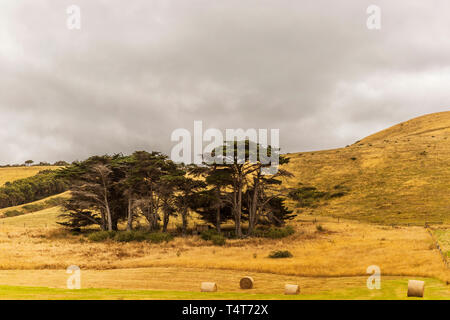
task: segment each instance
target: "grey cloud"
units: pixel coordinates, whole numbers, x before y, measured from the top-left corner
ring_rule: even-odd
[[[171,146],[170,133],[178,127],[192,129],[194,120],[203,120],[205,128],[280,128],[281,149],[291,152],[344,146],[380,129],[415,116],[447,109],[450,102],[445,93],[450,81],[450,53],[448,13],[450,6],[446,0],[435,1],[435,6],[425,6],[422,1],[411,1],[407,4],[377,1],[382,10],[382,30],[370,32],[366,27],[366,9],[372,2],[355,0],[338,2],[316,1],[223,0],[87,1],[3,0],[0,15],[0,143],[0,163],[22,162],[27,158],[49,161],[81,159],[93,154],[128,152],[138,149],[157,149],[169,153]],[[82,12],[82,30],[67,31],[65,9],[72,4],[80,5]]]

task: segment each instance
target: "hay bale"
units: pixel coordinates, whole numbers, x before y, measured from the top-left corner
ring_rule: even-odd
[[[408,283],[408,287],[407,296],[410,297],[422,297],[424,296],[424,292],[425,282],[423,281],[413,280],[409,280]]]
[[[240,281],[240,288],[243,289],[252,289],[253,287],[254,282],[252,277],[251,277],[245,276],[247,277],[243,277]]]
[[[201,292],[215,292],[217,291],[217,287],[216,283],[212,282],[202,282],[201,285]]]
[[[285,286],[285,290],[284,294],[287,295],[296,295],[300,293],[300,289],[299,285],[287,284]]]

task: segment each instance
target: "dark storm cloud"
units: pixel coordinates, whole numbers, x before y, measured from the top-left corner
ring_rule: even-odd
[[[366,9],[372,2],[359,0],[335,2],[325,1],[210,0],[110,1],[23,1],[3,0],[0,6],[0,163],[20,162],[28,158],[48,161],[81,159],[93,154],[128,152],[139,149],[171,151],[170,133],[176,128],[183,127],[192,130],[194,120],[203,120],[204,127],[231,128],[280,128],[281,149],[291,152],[343,146],[390,125],[419,115],[448,109],[450,98],[447,93],[450,82],[450,22],[447,18],[450,6],[446,0],[430,2],[428,7],[423,1],[411,1],[407,4],[377,1],[382,11],[381,31],[371,31],[366,28]],[[66,9],[71,3],[81,7],[81,30],[66,29]]]

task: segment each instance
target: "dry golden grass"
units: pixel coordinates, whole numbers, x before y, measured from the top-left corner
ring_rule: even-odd
[[[171,242],[161,244],[139,243],[119,243],[111,241],[102,243],[91,243],[83,236],[74,236],[60,229],[48,227],[50,222],[58,212],[39,212],[27,215],[2,219],[0,226],[0,269],[63,269],[72,264],[78,265],[83,269],[114,269],[156,267],[168,267],[235,270],[246,272],[259,272],[290,276],[321,277],[364,276],[369,265],[380,265],[383,275],[433,277],[446,281],[450,280],[450,272],[444,265],[427,231],[421,227],[397,227],[379,226],[351,221],[338,221],[332,218],[320,217],[318,222],[314,223],[314,217],[303,217],[294,223],[296,234],[280,240],[256,239],[230,240],[225,247],[217,247],[194,236],[178,238]],[[271,259],[266,257],[272,250],[284,250],[292,252],[294,258],[284,259]],[[319,232],[316,227],[318,223],[324,227],[325,232]],[[35,224],[28,224],[27,217]]]
[[[348,147],[339,149],[291,154],[289,156],[291,160],[287,167],[296,176],[287,183],[293,187],[300,182],[314,186],[323,191],[332,191],[335,186],[341,184],[351,189],[346,196],[323,202],[316,209],[304,209],[306,213],[322,214],[385,224],[408,224],[423,225],[427,222],[450,224],[450,111],[423,116],[397,125],[366,138]]]
[[[60,167],[50,166],[32,166],[30,167],[12,167],[0,168],[0,186],[4,185],[7,182],[13,182],[13,181],[29,177],[35,175],[40,171],[45,170],[53,170]]]

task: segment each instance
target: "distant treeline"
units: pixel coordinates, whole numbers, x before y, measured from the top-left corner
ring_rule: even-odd
[[[0,165],[0,168],[16,167],[29,166],[65,166],[69,165],[69,163],[65,161],[57,161],[52,164],[48,162],[44,162],[34,163],[35,162],[31,160],[27,160],[25,163],[21,164],[12,164]]]
[[[66,179],[58,175],[58,172],[54,170],[44,170],[34,176],[10,182],[6,182],[4,186],[0,187],[0,208],[4,208],[24,204],[42,199],[68,190],[68,184]]]

